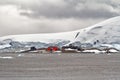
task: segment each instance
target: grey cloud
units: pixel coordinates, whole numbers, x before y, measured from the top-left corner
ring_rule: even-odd
[[[72,17],[77,18],[108,18],[120,15],[119,13],[120,11],[119,3],[115,2],[117,3],[113,2],[115,3],[113,4],[112,0],[108,2],[107,0],[103,1],[103,0],[101,1],[93,0],[93,2],[88,2],[92,0],[87,1],[89,0],[80,1],[80,0],[73,1],[75,0],[67,0],[63,2],[67,4],[63,7],[62,6],[60,7],[61,6],[52,5],[48,3],[47,4],[45,3],[39,6],[38,5],[34,6],[31,8],[26,8],[28,9],[32,11],[33,11],[33,13],[21,12],[21,15],[32,17],[37,18],[41,16],[44,16],[48,18],[74,18]],[[76,7],[78,6],[78,8],[80,8],[80,10],[76,10]],[[81,4],[83,5],[81,6],[80,6],[77,5]],[[113,9],[117,10],[115,11],[111,10]],[[25,9],[23,6],[22,9]],[[98,5],[98,6],[96,5],[97,3]],[[116,12],[117,11],[119,12]]]
[[[33,12],[31,13],[26,12],[28,11],[20,12],[21,15],[35,18],[38,18],[42,16],[49,18],[108,18],[120,15],[119,13],[120,13],[120,4],[119,0],[25,0],[23,1],[19,0],[4,0],[0,1],[1,4],[11,4],[19,6],[19,9],[25,10],[29,10]],[[27,1],[29,2],[29,4],[25,3],[24,1]],[[79,9],[81,10],[76,10],[76,6],[78,9],[81,8]],[[116,10],[116,11],[113,11],[112,8]],[[31,1],[33,2],[30,3],[30,1]],[[78,5],[81,4],[81,6]],[[118,12],[116,12],[117,10]],[[94,9],[95,8],[97,9]]]
[[[0,3],[0,36],[4,35],[13,34],[18,34],[35,33],[54,32],[59,32],[64,31],[75,30],[90,26],[100,21],[102,21],[108,18],[120,15],[120,4],[119,0],[1,0]],[[6,10],[2,9],[1,6],[4,6]],[[8,7],[12,6],[14,7],[10,8]],[[9,5],[11,6],[7,6],[8,5]]]

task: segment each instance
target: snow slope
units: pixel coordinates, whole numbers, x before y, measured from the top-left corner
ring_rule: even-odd
[[[60,45],[60,44],[64,45],[69,43],[68,42],[70,42],[69,44],[79,42],[83,44],[84,44],[84,43],[88,45],[88,43],[98,47],[103,46],[112,47],[116,48],[120,50],[120,22],[119,23],[120,19],[120,16],[116,17],[115,17],[104,21],[95,25],[91,26],[90,27],[78,30],[69,32],[57,33],[38,34],[34,34],[20,35],[12,35],[8,36],[0,37],[0,48],[4,48],[1,46],[5,45],[9,46],[11,42],[15,41],[16,42],[24,43],[33,42],[38,42],[42,43],[39,45],[43,45],[43,44],[48,46],[56,44],[56,45]],[[65,41],[69,41],[67,42],[65,42]],[[64,44],[62,44],[63,42]],[[37,43],[36,44],[37,46]]]
[[[119,36],[120,32],[120,21],[119,23],[120,19],[120,16],[119,16],[117,17],[116,17],[109,19],[97,24],[87,28],[80,30],[78,30],[79,35],[78,36],[73,42],[78,41],[80,41],[82,43],[90,43],[94,45],[92,46],[97,46],[95,45],[99,46],[99,47],[104,45],[104,46],[116,48],[120,50],[120,34]]]
[[[120,21],[119,23],[120,19],[120,15],[119,17],[115,17],[102,22],[87,28],[80,30],[78,30],[79,34],[79,35],[76,40],[81,41],[83,43],[92,43],[96,41],[102,43],[120,43],[120,34],[119,36],[120,32]]]
[[[76,32],[77,31],[71,31],[73,32],[68,32],[58,33],[54,33],[40,34],[33,34],[19,35],[13,35],[2,37],[1,36],[0,41],[10,40],[22,42],[40,42],[47,43],[56,42],[58,40],[70,40],[70,41],[74,40],[74,39]]]

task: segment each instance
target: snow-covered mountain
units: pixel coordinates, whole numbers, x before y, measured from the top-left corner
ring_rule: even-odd
[[[116,17],[109,19],[97,24],[87,28],[80,30],[78,30],[78,34],[79,34],[73,43],[76,41],[80,41],[82,43],[89,43],[94,45],[92,46],[99,46],[97,47],[103,46],[112,47],[116,48],[120,50],[120,21],[119,23],[120,19],[120,16]]]
[[[87,28],[80,30],[78,30],[79,35],[78,36],[76,40],[83,42],[82,43],[84,42],[87,43],[85,42],[89,43],[93,42],[97,41],[95,42],[108,43],[120,43],[120,34],[119,36],[120,32],[120,24],[119,20],[120,22],[120,17],[115,17],[113,18],[112,18],[97,24]]]
[[[12,35],[8,36],[0,37],[0,49],[8,48],[15,47],[13,48],[20,47],[27,47],[34,46],[39,48],[43,47],[54,46],[54,45],[56,46],[63,47],[61,46],[66,45],[73,44],[79,46],[83,45],[85,46],[89,46],[93,45],[91,46],[96,47],[98,48],[102,46],[112,47],[116,48],[120,50],[120,21],[119,23],[120,19],[120,16],[116,17],[115,17],[102,22],[95,25],[91,26],[90,27],[78,30],[69,32],[55,33],[39,34],[34,34],[18,35]]]

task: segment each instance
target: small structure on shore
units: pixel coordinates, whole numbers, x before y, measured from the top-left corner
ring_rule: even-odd
[[[36,53],[47,53],[46,48],[42,48],[30,47],[28,50],[20,51],[20,53],[25,53],[29,52]]]
[[[65,53],[74,53],[72,52],[77,53],[97,53],[95,54],[104,53],[115,53],[119,52],[119,50],[115,48],[109,48],[107,47],[102,49],[94,47],[88,48],[81,47],[73,46],[65,46],[63,47],[62,48],[62,52]]]
[[[57,51],[60,49],[56,46],[49,46],[47,49],[47,51],[53,53],[51,52]]]

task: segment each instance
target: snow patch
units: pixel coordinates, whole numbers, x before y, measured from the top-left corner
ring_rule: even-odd
[[[24,56],[24,54],[18,54],[18,57],[20,57]]]
[[[102,53],[104,52],[97,50],[86,50],[82,52],[89,52],[97,54]]]
[[[9,56],[5,56],[5,57],[0,56],[1,59],[13,59],[13,57]]]
[[[113,53],[117,53],[119,51],[112,49],[110,50],[109,51]]]
[[[4,45],[0,45],[0,49],[3,49],[7,47],[10,47],[12,45],[6,44]]]

